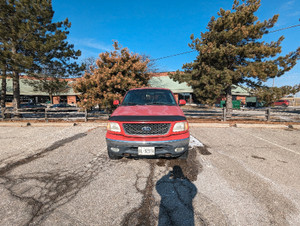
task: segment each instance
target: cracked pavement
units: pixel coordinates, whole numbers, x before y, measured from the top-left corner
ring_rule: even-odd
[[[44,127],[0,127],[0,225],[7,225],[300,225],[300,219],[300,130],[295,130],[252,128],[191,128],[191,134],[204,145],[191,147],[188,160],[172,159],[135,159],[110,160],[107,155],[105,140],[105,128],[95,125],[86,126]]]

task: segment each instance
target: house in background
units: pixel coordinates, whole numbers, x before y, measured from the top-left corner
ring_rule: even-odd
[[[192,99],[193,90],[192,88],[188,86],[185,82],[183,83],[176,82],[172,79],[169,77],[168,72],[163,72],[161,73],[153,73],[151,78],[148,83],[149,86],[155,88],[166,88],[171,90],[174,94],[177,101],[180,99],[184,99],[189,104],[193,103],[193,97]]]
[[[162,88],[166,88],[171,90],[174,94],[177,100],[182,99],[186,100],[187,104],[198,103],[193,96],[193,89],[184,82],[184,83],[175,82],[174,80],[169,77],[169,72],[163,72],[161,73],[153,73],[148,83],[150,87]],[[31,102],[38,103],[49,103],[50,99],[49,94],[44,92],[39,91],[35,91],[34,88],[25,82],[24,81],[29,78],[25,76],[20,78],[20,87],[21,103]],[[80,94],[73,91],[72,85],[77,79],[67,79],[69,88],[66,92],[53,95],[53,104],[64,103],[75,105],[79,100],[78,96]],[[246,97],[250,97],[251,93],[245,88],[238,86],[233,85],[232,90],[233,100],[240,100],[242,105],[246,105]],[[11,78],[7,78],[7,96],[6,98],[7,106],[11,106],[13,97],[12,80]],[[226,99],[224,96],[218,99],[216,104],[220,104],[220,101]],[[0,84],[1,86],[1,79]]]
[[[171,90],[175,95],[176,99],[185,99],[188,103],[192,103],[192,96],[193,90],[184,83],[179,84],[179,83],[174,81],[169,77],[167,72],[163,73],[155,73],[149,81],[148,85],[151,87],[163,88],[167,88]],[[37,103],[50,103],[50,98],[48,93],[39,91],[35,91],[33,87],[26,83],[25,80],[30,79],[26,76],[20,77],[20,97],[21,103],[26,103],[30,102]],[[76,81],[75,79],[67,79],[69,88],[66,92],[53,95],[53,104],[64,103],[75,104],[79,101],[78,97],[79,93],[75,93],[72,87],[72,83]],[[13,96],[13,83],[12,78],[7,78],[6,106],[8,107],[12,106]],[[0,81],[0,88],[1,86],[1,79]]]
[[[186,84],[185,82],[183,83],[176,82],[169,77],[169,73],[168,72],[164,72],[162,73],[154,73],[152,78],[149,81],[149,86],[159,88],[167,88],[171,90],[175,95],[176,99],[184,99],[188,102],[187,103],[191,104],[197,102],[193,98],[193,89]],[[233,85],[232,88],[232,96],[233,100],[238,100],[240,101],[242,105],[246,105],[246,97],[248,97],[252,95],[250,91],[247,89],[241,86]],[[216,104],[220,104],[221,100],[226,100],[226,97],[222,96],[224,97],[219,98]]]
[[[25,80],[29,78],[26,77],[21,77],[20,80],[20,102],[23,103],[33,102],[34,103],[46,103],[50,102],[50,98],[48,93],[39,91],[35,91],[33,87],[26,83]],[[75,104],[79,100],[77,96],[79,94],[74,92],[72,88],[72,83],[75,81],[70,80],[68,84],[69,84],[69,88],[66,92],[57,94],[53,94],[53,104],[62,103]],[[13,96],[13,79],[11,78],[7,78],[7,83],[6,102],[6,106],[8,107],[12,106]],[[0,79],[0,88],[1,86],[2,81]]]
[[[239,100],[241,103],[241,105],[246,105],[246,98],[251,96],[253,95],[249,90],[244,87],[235,85],[232,85],[232,96],[233,100]]]
[[[248,97],[252,96],[252,93],[246,88],[241,86],[233,85],[232,86],[232,91],[231,89],[232,95],[232,100],[235,101],[240,101],[240,105],[245,106],[247,105],[247,101]],[[222,102],[226,101],[226,96],[224,95],[218,99],[216,104],[220,104],[222,100]]]

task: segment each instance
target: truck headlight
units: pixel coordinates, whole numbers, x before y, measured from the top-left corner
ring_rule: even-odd
[[[118,123],[114,122],[108,122],[107,126],[107,130],[110,131],[117,132],[121,132],[121,129]]]
[[[188,130],[188,123],[186,122],[178,122],[174,125],[173,130],[173,132],[179,132]]]

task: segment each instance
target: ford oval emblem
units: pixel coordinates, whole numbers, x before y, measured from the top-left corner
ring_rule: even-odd
[[[151,131],[151,127],[147,126],[143,127],[142,126],[141,130],[147,132]]]

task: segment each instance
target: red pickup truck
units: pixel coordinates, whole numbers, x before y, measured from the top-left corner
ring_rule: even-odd
[[[112,159],[119,159],[123,157],[178,157],[183,159],[187,159],[189,140],[190,139],[189,126],[187,120],[179,106],[187,103],[183,100],[180,100],[178,105],[172,92],[168,89],[154,88],[141,88],[137,89],[132,89],[127,92],[121,104],[118,101],[114,101],[114,105],[118,105],[118,108],[111,114],[107,127],[106,139],[109,157]]]

